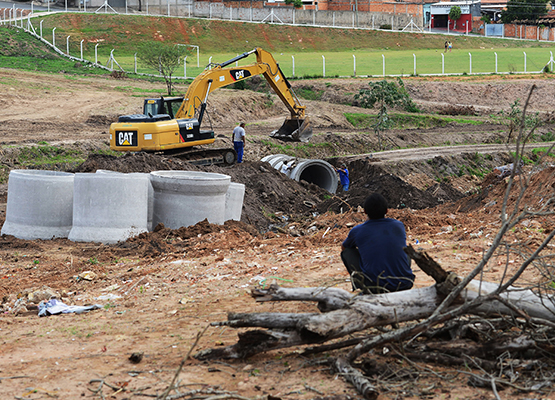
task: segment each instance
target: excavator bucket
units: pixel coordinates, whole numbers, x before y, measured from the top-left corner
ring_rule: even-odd
[[[270,135],[271,137],[280,139],[284,140],[300,142],[308,142],[312,135],[312,128],[311,123],[309,117],[305,117],[304,119],[300,119],[290,118],[286,119],[282,126],[277,130],[273,131]]]

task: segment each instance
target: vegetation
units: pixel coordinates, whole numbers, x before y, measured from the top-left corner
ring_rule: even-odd
[[[454,21],[458,21],[461,17],[462,14],[461,9],[459,6],[452,6],[449,13],[449,18]]]
[[[406,114],[400,113],[395,113],[390,115],[391,125],[390,129],[430,128],[437,127],[444,127],[450,124],[471,125],[480,125],[485,122],[477,119],[468,119],[464,118],[447,116],[425,115]],[[354,127],[363,129],[372,127],[376,123],[377,115],[358,113],[344,113],[346,118]]]
[[[507,9],[502,13],[501,17],[502,23],[509,23],[516,20],[523,21],[525,20],[530,21],[536,21],[540,17],[547,14],[547,0],[509,0],[507,3]]]
[[[88,157],[88,153],[76,148],[62,147],[42,143],[36,146],[24,147],[12,150],[17,154],[17,158],[18,164],[24,167],[32,167],[36,169],[49,169],[47,168],[58,169],[54,166],[61,165],[68,166],[80,164]],[[110,154],[119,156],[122,154],[108,150],[97,150],[92,152],[95,154]]]
[[[157,69],[164,79],[167,90],[167,94],[171,96],[173,91],[172,77],[182,58],[184,58],[189,52],[186,47],[155,41],[142,44],[138,55],[140,60],[150,67],[156,70]]]
[[[388,108],[393,107],[399,107],[410,112],[417,112],[419,111],[415,104],[411,100],[409,95],[405,88],[402,80],[398,78],[396,83],[385,80],[369,83],[370,89],[361,89],[359,93],[355,95],[355,100],[359,100],[359,105],[364,108],[373,108],[376,104],[378,107],[378,115],[376,121],[372,127],[377,136],[379,148],[383,149],[382,137],[381,133],[392,126],[392,122],[388,114]]]

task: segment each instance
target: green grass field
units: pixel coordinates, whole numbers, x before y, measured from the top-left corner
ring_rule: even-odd
[[[395,32],[386,32],[281,26],[233,22],[137,16],[62,13],[31,19],[37,33],[42,20],[44,39],[51,43],[54,27],[57,47],[65,53],[68,35],[70,56],[81,58],[81,47],[86,60],[117,69],[117,65],[108,62],[112,51],[116,61],[128,74],[133,72],[154,74],[158,72],[145,66],[135,57],[139,45],[148,40],[161,40],[182,43],[199,44],[201,57],[197,60],[196,51],[191,51],[187,57],[186,72],[182,62],[173,75],[178,77],[196,77],[209,62],[220,63],[259,46],[271,52],[288,78],[351,76],[355,75],[379,77],[385,76],[457,74],[541,72],[551,58],[551,52],[555,47],[554,43],[495,39],[476,36],[449,36],[454,45],[453,52],[442,54],[445,35],[430,35]],[[3,32],[0,36],[0,66],[37,70],[75,72],[84,70],[73,61],[66,62],[53,56],[41,57],[36,52],[22,51],[25,45],[11,52],[4,50],[10,47],[2,42],[8,35]],[[20,32],[16,34],[17,40],[30,42],[35,39]],[[252,55],[237,65],[246,65],[256,60]],[[43,46],[38,40],[36,47]],[[220,38],[226,34],[225,42]],[[89,67],[87,73],[94,72]]]

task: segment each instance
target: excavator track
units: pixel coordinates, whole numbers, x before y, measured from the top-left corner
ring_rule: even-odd
[[[194,148],[193,150],[181,149],[177,151],[163,152],[163,154],[169,157],[178,159],[185,162],[195,165],[232,165],[236,163],[237,159],[237,154],[234,149],[227,148],[203,149]]]

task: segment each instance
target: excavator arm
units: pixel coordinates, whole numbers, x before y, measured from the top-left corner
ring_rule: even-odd
[[[308,141],[312,134],[308,118],[305,116],[306,107],[302,105],[292,90],[289,82],[270,53],[260,48],[255,48],[223,63],[213,65],[212,69],[207,69],[195,79],[189,87],[181,106],[174,116],[178,118],[193,118],[198,110],[198,119],[201,124],[208,95],[215,90],[249,78],[256,75],[263,75],[271,87],[291,113],[291,117],[287,119],[281,128],[276,131],[272,132],[272,136],[299,141]],[[244,66],[229,66],[251,55],[256,54],[256,63]]]

